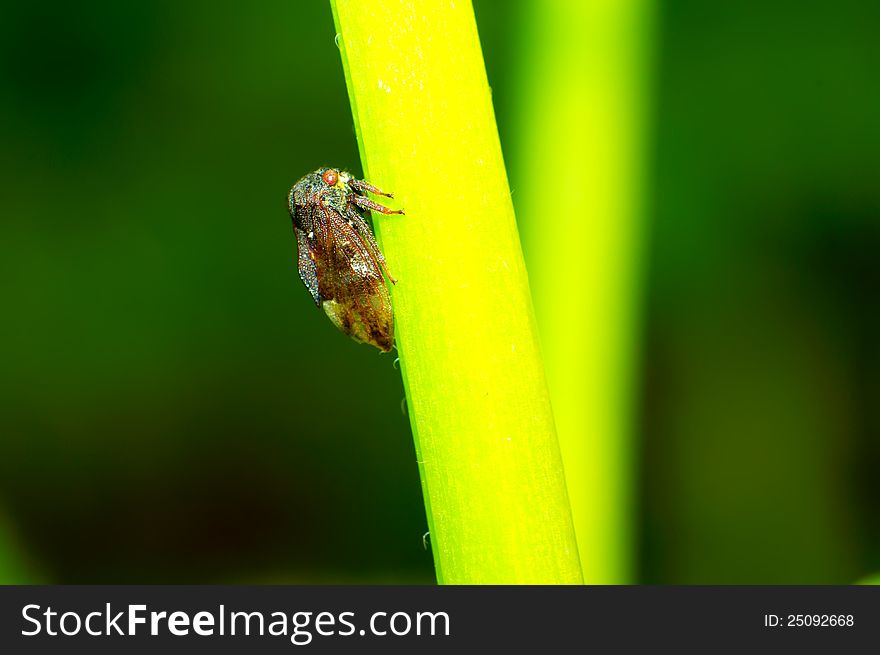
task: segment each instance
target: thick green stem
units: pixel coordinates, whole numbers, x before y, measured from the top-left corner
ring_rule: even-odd
[[[332,3],[365,173],[369,180],[393,192],[407,216],[376,217],[375,227],[391,271],[399,280],[393,291],[397,340],[425,499],[438,580],[443,583],[578,583],[582,581],[561,462],[520,244],[472,7],[468,0],[336,0]]]

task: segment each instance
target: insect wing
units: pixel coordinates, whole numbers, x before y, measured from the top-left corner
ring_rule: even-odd
[[[314,251],[308,241],[306,234],[300,229],[295,227],[294,230],[297,240],[298,254],[298,266],[300,277],[310,292],[316,304],[321,305],[317,272],[315,261],[316,256]]]
[[[318,241],[315,263],[320,297],[325,311],[330,319],[341,330],[356,340],[372,344],[384,351],[389,351],[393,343],[393,318],[391,300],[381,269],[360,235],[348,222],[334,212],[327,212],[328,228]]]

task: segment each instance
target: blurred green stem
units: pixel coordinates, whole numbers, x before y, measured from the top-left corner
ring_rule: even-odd
[[[540,354],[526,274],[472,7],[469,1],[331,0],[365,174],[370,181],[393,192],[406,217],[377,217],[374,222],[390,268],[399,281],[393,291],[398,346],[418,459],[438,580],[443,583],[578,583],[582,581],[559,451]]]
[[[532,0],[522,24],[518,114],[514,136],[517,166],[513,185],[568,486],[584,576],[587,583],[626,583],[632,581],[634,508],[633,487],[635,461],[632,435],[636,411],[637,309],[640,296],[646,107],[648,103],[648,52],[652,12],[652,0]]]

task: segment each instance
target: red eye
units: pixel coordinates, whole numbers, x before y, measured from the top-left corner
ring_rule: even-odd
[[[337,183],[338,179],[338,172],[333,169],[328,169],[323,173],[322,178],[325,183],[331,186],[333,186]]]

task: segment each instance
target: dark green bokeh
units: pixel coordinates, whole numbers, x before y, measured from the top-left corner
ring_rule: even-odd
[[[61,582],[427,582],[433,566],[420,541],[426,525],[400,380],[392,359],[343,338],[313,306],[295,271],[295,246],[285,208],[285,192],[300,175],[323,164],[360,168],[329,6],[322,2],[274,2],[225,6],[214,3],[20,3],[0,9],[0,164],[4,209],[0,258],[5,312],[0,327],[0,523],[39,579]],[[645,336],[640,579],[649,582],[848,582],[880,568],[877,504],[880,293],[880,101],[877,3],[849,0],[826,6],[792,2],[718,5],[676,0],[660,4],[652,128],[649,275]],[[475,2],[502,140],[508,132],[520,3]]]
[[[94,3],[21,6],[3,16],[4,203],[3,274],[6,312],[2,326],[2,498],[22,540],[48,579],[62,581],[431,581],[433,564],[421,541],[426,525],[407,416],[401,410],[403,391],[393,358],[343,338],[314,306],[296,274],[294,242],[286,208],[287,189],[303,174],[325,163],[359,170],[359,160],[329,7],[323,3]]]
[[[647,339],[644,472],[645,580],[653,582],[847,583],[878,568],[878,402],[880,398],[880,312],[880,90],[876,76],[880,45],[876,37],[880,4],[851,0],[830,4],[796,2],[712,4],[681,0],[667,3],[661,15],[657,73],[649,312]]]

